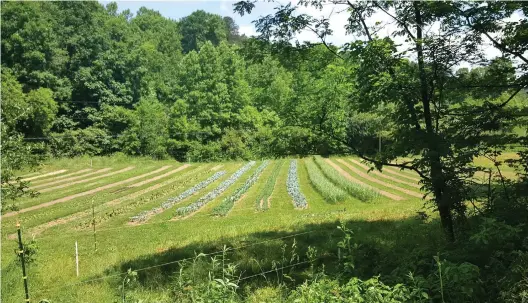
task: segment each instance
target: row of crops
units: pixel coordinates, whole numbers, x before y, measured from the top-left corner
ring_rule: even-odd
[[[220,216],[225,216],[231,209],[236,201],[240,199],[244,193],[248,191],[258,180],[265,168],[268,166],[269,162],[267,159],[257,169],[247,180],[244,184],[240,187],[231,195],[222,200],[222,201],[217,207],[213,209],[213,214]]]
[[[310,159],[305,160],[306,170],[308,174],[308,178],[313,187],[327,202],[334,203],[342,202],[350,196],[355,197],[362,201],[369,201],[377,198],[379,194],[370,189],[349,181],[327,163],[323,158],[317,156]],[[255,165],[256,161],[250,161],[243,166],[215,188],[201,197],[195,202],[183,207],[178,208],[175,213],[175,217],[183,217],[198,211],[204,206],[219,196],[231,186],[245,173]],[[226,171],[219,171],[207,179],[198,183],[177,196],[169,199],[158,207],[140,213],[130,218],[130,221],[139,223],[144,222],[151,216],[157,213],[161,213],[200,191],[226,174]],[[263,172],[269,165],[270,161],[266,160],[248,177],[246,181],[231,194],[225,198],[212,210],[211,214],[217,216],[226,216],[236,203],[259,179]],[[290,160],[289,165],[286,186],[288,193],[292,200],[293,206],[298,209],[304,209],[308,207],[308,202],[300,187],[298,168],[298,160]],[[255,210],[267,210],[280,172],[285,160],[277,160],[271,169],[271,173],[255,199]]]
[[[287,188],[288,193],[293,200],[293,203],[296,208],[303,209],[308,207],[307,201],[305,197],[301,192],[300,187],[297,170],[297,160],[291,160],[289,170],[288,169]]]
[[[319,193],[328,201],[332,202],[336,202],[346,198],[347,194],[356,198],[363,202],[367,202],[379,198],[379,194],[371,189],[350,181],[333,168],[320,156],[313,157],[314,165],[311,160],[307,161],[307,166],[309,174],[310,180]]]
[[[143,222],[147,220],[151,215],[161,212],[173,207],[174,205],[191,196],[197,193],[201,190],[217,180],[226,174],[226,171],[219,171],[207,179],[198,183],[177,196],[172,198],[170,198],[159,206],[147,211],[144,211],[137,215],[130,218],[130,222]]]
[[[199,199],[195,202],[187,206],[178,208],[176,211],[176,216],[184,216],[195,212],[208,203],[213,200],[221,194],[226,190],[233,184],[247,171],[253,167],[256,163],[255,161],[251,161],[238,170],[226,180],[224,181],[214,189]]]
[[[274,190],[276,182],[280,172],[282,166],[285,161],[281,160],[277,160],[273,168],[272,172],[270,176],[267,180],[263,188],[260,193],[257,197],[255,201],[257,210],[264,210],[268,209],[269,205],[269,200]]]

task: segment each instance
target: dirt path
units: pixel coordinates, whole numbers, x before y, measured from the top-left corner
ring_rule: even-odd
[[[32,177],[21,179],[21,181],[30,181],[39,178],[55,175],[63,173],[67,171],[68,170],[62,169],[64,170],[60,170],[44,174],[40,175],[39,175]]]
[[[416,178],[404,173],[402,173],[397,170],[393,168],[386,167],[385,169],[384,167],[384,171],[390,174],[403,178],[413,181],[418,182],[421,180],[418,178]]]
[[[76,176],[64,179],[61,179],[47,183],[41,184],[39,184],[35,186],[30,187],[30,189],[36,189],[45,187],[49,187],[49,186],[61,183],[66,182],[72,181],[90,176],[96,174],[102,173],[111,170],[111,168],[106,168],[90,172],[86,174]]]
[[[94,170],[90,168],[87,169],[84,169],[67,174],[58,176],[56,177],[48,178],[41,180],[36,180],[30,183],[34,185],[39,184],[61,179],[68,177],[82,174]]]
[[[65,217],[59,218],[55,220],[47,222],[30,229],[29,233],[33,235],[37,235],[52,227],[68,223],[84,217],[90,214],[93,210],[89,209],[84,211],[78,212]],[[114,206],[119,204],[124,201],[133,199],[147,193],[172,183],[176,181],[172,179],[154,185],[144,189],[119,198],[113,200],[105,203],[96,207],[98,212],[102,209],[110,206]],[[165,176],[175,173],[184,169],[190,166],[190,164],[186,164],[181,166],[174,170],[170,171],[165,174],[146,180],[133,184],[128,187],[137,187],[146,183],[155,181]],[[9,236],[15,237],[16,233]]]
[[[57,189],[68,187],[76,184],[85,183],[90,181],[97,180],[124,172],[128,171],[134,168],[134,166],[130,166],[130,167],[125,168],[118,171],[111,172],[106,174],[100,175],[86,179],[74,181],[69,183],[63,184],[53,187],[46,188],[38,192],[43,193],[56,190]]]
[[[405,199],[399,196],[373,187],[353,177],[347,172],[344,170],[338,165],[333,162],[329,159],[325,159],[325,161],[335,169],[343,176],[347,179],[353,182],[365,187],[373,190],[384,196],[397,201],[403,200]],[[341,162],[339,158],[337,161]],[[347,165],[347,162],[343,164]]]
[[[393,185],[377,179],[365,173],[346,162],[342,159],[338,159],[337,161],[338,161],[346,166],[356,174],[361,177],[370,181],[381,185],[401,192],[411,196],[419,198],[423,198],[423,194],[422,194]]]
[[[415,183],[408,182],[382,173],[376,170],[373,170],[367,173],[372,174],[399,183],[404,184],[411,187],[419,189],[421,188],[421,186]],[[348,159],[352,162],[359,166],[368,171],[371,168],[366,165],[354,159]]]

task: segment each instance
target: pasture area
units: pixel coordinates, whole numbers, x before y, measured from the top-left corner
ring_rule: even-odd
[[[273,260],[279,260],[293,244],[303,257],[308,246],[316,247],[320,262],[335,257],[336,243],[342,238],[337,226],[344,221],[353,229],[356,241],[382,249],[388,254],[405,254],[406,248],[419,242],[443,242],[435,215],[424,221],[417,218],[417,211],[424,211],[424,199],[416,173],[386,167],[382,172],[372,171],[356,157],[285,159],[239,162],[205,163],[181,163],[174,161],[157,161],[141,158],[99,157],[55,160],[48,162],[37,172],[20,172],[20,176],[30,182],[30,188],[41,193],[36,197],[20,199],[17,212],[5,211],[2,215],[2,295],[2,302],[20,302],[24,297],[21,268],[16,255],[16,222],[20,221],[24,241],[37,248],[37,253],[27,267],[30,297],[33,303],[47,298],[51,302],[120,302],[122,281],[128,268],[138,271],[140,286],[128,290],[137,298],[142,298],[147,302],[167,300],[172,276],[178,272],[178,260],[195,257],[198,253],[217,254],[225,246],[231,249],[229,260],[238,264],[239,273],[248,287],[263,282],[265,278],[257,274],[273,269]],[[79,276],[76,276],[75,249],[76,240],[78,244]],[[379,268],[378,273],[395,269],[398,260],[394,260],[394,267]],[[306,266],[299,265],[297,275],[301,277]]]

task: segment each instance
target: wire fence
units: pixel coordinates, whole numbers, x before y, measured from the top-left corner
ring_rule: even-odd
[[[204,257],[222,254],[227,252],[231,252],[242,249],[280,240],[297,237],[303,235],[311,234],[319,230],[312,230],[293,234],[274,238],[239,246],[204,254],[200,254],[199,257]],[[74,283],[70,283],[54,287],[46,288],[35,291],[36,293],[41,294],[47,293],[53,290],[68,288],[85,284],[104,280],[109,278],[123,276],[128,274],[128,271],[106,275],[100,277],[88,279]],[[145,271],[151,269],[157,268],[192,260],[196,258],[196,257],[189,257],[145,267],[134,269],[130,269],[136,272]],[[269,271],[241,278],[239,281],[247,280],[248,279],[278,270],[286,269],[291,267],[308,263],[312,260],[300,262],[279,268],[276,268]]]

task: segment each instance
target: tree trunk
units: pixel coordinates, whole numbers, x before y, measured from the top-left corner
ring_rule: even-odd
[[[452,217],[450,204],[443,195],[445,190],[446,183],[444,178],[441,159],[439,154],[438,141],[433,126],[428,89],[427,77],[426,76],[423,50],[422,19],[419,2],[415,1],[413,5],[415,15],[416,27],[416,48],[418,63],[420,82],[420,90],[423,107],[426,130],[426,141],[428,149],[427,154],[430,168],[432,185],[436,204],[439,210],[442,225],[447,237],[450,241],[454,241],[454,234]]]

